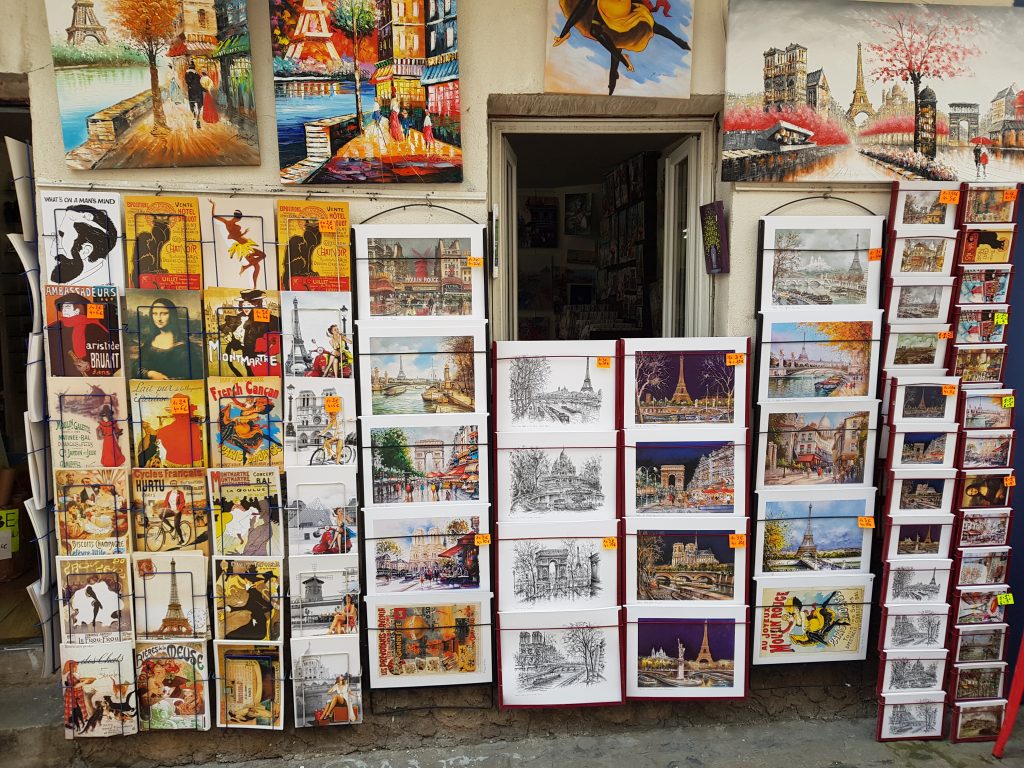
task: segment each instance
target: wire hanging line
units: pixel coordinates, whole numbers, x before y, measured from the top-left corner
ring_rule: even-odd
[[[820,194],[805,196],[783,203],[764,214],[766,216],[770,216],[787,207],[799,203],[812,200],[837,200],[854,206],[873,216],[880,215],[870,209],[862,204],[848,198],[835,195],[829,192],[825,192]]]

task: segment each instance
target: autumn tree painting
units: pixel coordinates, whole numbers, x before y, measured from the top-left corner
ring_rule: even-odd
[[[114,23],[120,28],[129,43],[143,52],[149,67],[154,129],[166,130],[167,126],[164,111],[157,65],[158,57],[168,46],[176,31],[175,23],[180,11],[180,3],[176,0],[117,0],[111,8]]]
[[[376,0],[337,0],[332,15],[332,19],[337,28],[349,36],[352,42],[352,52],[353,74],[355,86],[355,104],[357,123],[361,130],[365,130],[363,115],[360,68],[362,64],[360,48],[361,41],[375,37],[380,16]]]

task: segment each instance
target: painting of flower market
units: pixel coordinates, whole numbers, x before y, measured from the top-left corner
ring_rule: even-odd
[[[457,0],[424,0],[418,3],[395,0],[269,0],[270,6],[281,180],[285,184],[438,183],[462,181],[462,164],[457,14]]]
[[[833,0],[734,0],[730,2],[722,174],[725,181],[779,182],[785,181],[874,182],[896,179],[1021,181],[1024,177],[1024,93],[1015,83],[1024,83],[1017,61],[1005,53],[1016,49],[1024,32],[1024,14],[1011,8],[895,4]]]

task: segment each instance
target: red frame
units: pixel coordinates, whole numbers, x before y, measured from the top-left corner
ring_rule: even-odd
[[[971,663],[977,662],[961,661],[957,660],[958,650],[963,627],[986,629],[997,627],[999,625],[965,625],[958,627],[954,624],[954,628],[950,636],[950,652],[952,663],[956,664]],[[1003,638],[999,657],[989,661],[1005,661],[1007,656],[1007,651],[1006,646],[1009,633],[1007,624],[1002,630]]]
[[[1009,304],[1012,293],[1015,271],[1013,263],[1001,264],[975,264],[963,265],[958,263],[954,274],[955,280],[954,285],[953,304],[960,306],[982,307],[996,305]],[[1008,273],[1006,295],[1001,301],[966,303],[959,301],[962,280],[965,273],[985,270],[1004,271]]]
[[[1008,304],[1003,305],[997,304],[980,304],[974,305],[966,304],[952,304],[954,310],[952,323],[954,335],[954,345],[968,346],[974,343],[960,342],[956,341],[958,334],[959,325],[962,314],[966,311],[986,311],[996,313],[995,307],[1005,307],[1000,311],[1006,313],[1009,321],[1009,316],[1012,312],[1012,307]],[[976,342],[979,344],[985,345],[1005,343],[1006,334],[1004,329],[1009,326],[1004,326],[1003,342]]]
[[[958,228],[965,224],[992,223],[1014,224],[1017,220],[1021,202],[1020,197],[1020,183],[1014,183],[986,182],[962,182],[961,187],[961,201],[957,207],[956,224]],[[967,194],[971,188],[989,188],[1018,189],[1018,194],[1014,204],[1010,220],[1006,222],[965,222]]]
[[[883,562],[887,563],[892,560],[890,542],[893,525],[900,525],[904,523],[894,523],[892,514],[887,512],[884,516],[884,524],[882,530],[882,538],[881,555]],[[948,523],[927,524],[941,527],[950,526],[949,552],[945,555],[940,552],[929,558],[919,558],[923,559],[953,559],[953,534],[957,525],[957,520],[954,514],[952,521]],[[914,562],[914,559],[895,561],[901,564]],[[911,517],[910,512],[902,516]],[[936,513],[936,516],[948,513]],[[922,517],[931,517],[931,515],[922,515]]]
[[[886,649],[882,644],[884,639],[889,617],[889,606],[881,605],[879,632],[876,646],[880,654],[888,650],[901,650],[899,649]],[[949,632],[948,628],[953,625],[949,623],[951,616],[951,607],[947,601],[946,603],[942,603],[946,606],[947,630],[947,637]],[[942,615],[940,614],[927,614],[919,613],[917,614],[908,614],[917,616],[922,615]]]
[[[966,472],[972,471],[978,469],[1012,469],[1014,465],[1014,459],[1016,448],[1016,430],[1012,428],[998,429],[989,430],[977,429],[965,431],[961,430],[959,434],[955,460],[956,465]],[[963,468],[965,453],[967,436],[968,432],[975,436],[978,433],[988,431],[1009,433],[1010,437],[1010,447],[1008,453],[1006,464],[996,467],[973,467],[969,469]]]
[[[919,736],[895,737],[882,738],[881,734],[882,730],[882,724],[885,714],[886,707],[896,705],[890,704],[886,704],[884,698],[880,696],[881,700],[879,706],[878,716],[876,722],[875,740],[879,742],[908,741],[925,741],[944,740],[946,737],[946,717],[947,703],[938,701],[934,702],[918,702],[925,703],[940,707],[942,711],[939,721],[940,728],[938,734],[931,736],[923,737]]]
[[[959,226],[956,250],[956,265],[999,264],[1011,264],[1017,238],[1016,211],[1014,217],[1014,222],[1005,223],[995,222],[964,223]],[[971,231],[986,231],[989,226],[1005,228],[1012,231],[1012,238],[1010,246],[1010,258],[1005,262],[987,262],[965,261],[963,257],[966,246],[967,233]],[[1021,203],[1018,196],[1017,207]]]
[[[952,546],[957,549],[963,549],[986,548],[1002,546],[1008,546],[1013,523],[1013,510],[1009,507],[995,507],[991,508],[980,508],[958,509],[955,519],[956,524]],[[978,545],[964,544],[962,538],[965,512],[970,513],[980,513],[1001,512],[1005,513],[1007,518],[1006,537],[1001,543],[989,543]]]
[[[983,701],[992,697],[963,698],[959,699],[956,698],[956,691],[962,666],[968,664],[987,664],[993,666],[1000,666],[1002,670],[1001,699],[1008,692],[1009,666],[1005,661],[995,661],[991,662],[964,662],[960,664],[951,664],[952,669],[949,671],[948,682],[948,697],[949,703],[953,706],[963,702],[968,702]]]
[[[876,695],[880,697],[887,694],[882,694],[885,672],[885,667],[890,652],[901,653],[906,652],[898,649],[887,649],[881,648],[879,654],[879,661],[878,672],[876,682]],[[938,692],[944,691],[948,688],[946,684],[949,678],[951,664],[948,648],[945,647],[941,649],[933,649],[931,653],[938,653],[943,650],[947,652],[943,660],[943,669]],[[930,693],[926,691],[908,691],[905,693]],[[907,656],[908,659],[915,659],[920,657]],[[894,691],[892,693],[898,693]]]

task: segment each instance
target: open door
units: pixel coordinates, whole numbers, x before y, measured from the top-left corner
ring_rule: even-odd
[[[496,170],[490,180],[492,201],[496,201],[492,214],[494,229],[490,314],[492,340],[504,340],[515,338],[517,326],[517,298],[518,294],[517,277],[517,197],[518,193],[517,174],[518,162],[516,154],[505,136],[501,136],[499,141],[493,142],[491,168]]]

